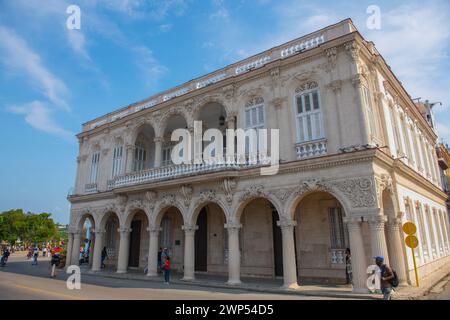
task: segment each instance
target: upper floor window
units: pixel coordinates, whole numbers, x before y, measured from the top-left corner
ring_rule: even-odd
[[[134,171],[140,171],[145,169],[146,168],[147,154],[144,144],[141,142],[137,142],[135,146],[135,151],[134,160],[135,158],[134,165]]]
[[[265,120],[264,99],[261,97],[257,97],[248,101],[245,106],[245,129],[255,129],[257,134],[256,135],[256,140],[250,142],[251,136],[246,136],[245,141],[245,149],[247,154],[251,153],[250,148],[250,144],[255,145],[252,147],[253,151],[258,148],[259,142],[259,136],[258,129],[265,129]]]
[[[115,177],[121,174],[122,172],[122,168],[123,150],[123,146],[121,145],[117,145],[114,147],[113,154],[113,161],[112,172],[112,176]]]
[[[297,139],[299,143],[316,140],[324,138],[323,118],[320,104],[319,93],[317,87],[317,83],[310,83],[306,92],[303,88],[299,88],[295,91],[297,93],[295,98],[296,104]]]
[[[92,155],[91,165],[91,169],[89,182],[92,183],[96,183],[97,181],[98,173],[99,169],[99,165],[100,153],[98,152]]]
[[[265,127],[264,103],[263,98],[258,97],[248,101],[245,107],[245,119],[246,129],[260,129]]]

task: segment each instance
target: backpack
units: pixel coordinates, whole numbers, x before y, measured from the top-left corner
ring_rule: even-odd
[[[395,270],[391,268],[392,274],[393,272],[393,277],[389,282],[392,286],[394,288],[398,287],[399,283],[399,281],[398,276]],[[383,267],[381,271],[383,275],[385,271],[385,268],[384,269]]]
[[[396,271],[392,269],[393,274],[394,278],[390,280],[392,287],[396,288],[397,286],[398,288],[399,282],[399,281]]]

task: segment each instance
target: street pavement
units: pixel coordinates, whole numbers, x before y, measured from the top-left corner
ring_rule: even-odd
[[[239,289],[207,288],[193,285],[189,286],[173,284],[168,285],[151,281],[140,281],[128,279],[115,279],[81,273],[81,290],[69,290],[66,285],[67,274],[59,268],[57,278],[50,278],[50,269],[49,258],[39,258],[37,266],[31,266],[31,260],[26,259],[25,254],[12,254],[5,267],[0,268],[0,300],[19,299],[42,300],[92,300],[115,299],[120,300],[129,299],[136,300],[213,300],[217,299],[224,300],[336,300],[332,298],[278,294],[252,293]]]

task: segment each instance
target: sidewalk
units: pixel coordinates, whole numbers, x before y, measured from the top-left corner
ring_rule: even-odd
[[[325,297],[349,299],[380,299],[381,294],[358,294],[352,293],[352,287],[335,285],[320,285],[304,284],[297,290],[289,290],[281,289],[282,284],[282,280],[276,279],[246,278],[242,278],[242,284],[238,285],[226,285],[227,277],[223,276],[200,274],[196,274],[196,279],[187,281],[181,280],[182,274],[172,273],[171,278],[171,283],[179,285],[191,286],[193,285],[201,287],[218,288],[242,290],[253,292],[268,293]],[[125,274],[118,274],[112,271],[107,271],[93,272],[86,269],[85,274],[111,278],[158,282],[160,283],[164,282],[163,276],[149,277],[140,272],[132,270]]]
[[[188,281],[182,280],[182,274],[176,273],[172,273],[171,278],[171,283],[179,285],[215,288],[220,288],[242,290],[253,292],[282,294],[312,296],[351,299],[380,300],[383,295],[370,293],[362,294],[353,293],[351,287],[340,285],[322,285],[303,283],[298,290],[290,290],[282,289],[282,279],[241,278],[243,284],[237,285],[230,285],[226,284],[227,276],[196,274],[196,279]],[[397,288],[393,296],[393,300],[411,300],[420,298],[443,287],[450,278],[448,274],[443,270],[439,270],[423,280],[419,288],[412,286]],[[143,281],[150,281],[162,283],[164,280],[162,275],[155,277],[149,277],[144,275],[142,271],[131,270],[124,274],[118,274],[111,270],[107,271],[93,272],[87,269],[85,274],[113,278]]]

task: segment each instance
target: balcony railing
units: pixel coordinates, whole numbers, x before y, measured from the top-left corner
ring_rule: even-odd
[[[90,183],[85,185],[85,192],[88,193],[93,193],[97,192],[97,183]]]
[[[297,155],[297,159],[304,159],[312,157],[322,156],[327,154],[327,141],[324,139],[320,140],[318,140],[304,143],[300,143],[295,145]]]
[[[345,249],[331,249],[331,263],[334,264],[344,264],[345,262]]]
[[[189,176],[201,173],[208,173],[220,171],[232,171],[268,165],[270,164],[270,158],[248,159],[239,162],[235,161],[231,161],[211,163],[173,165],[149,169],[137,172],[130,173],[115,177],[114,179],[108,181],[107,185],[107,189],[110,190],[121,187],[129,186],[163,180],[167,180],[185,176]]]

